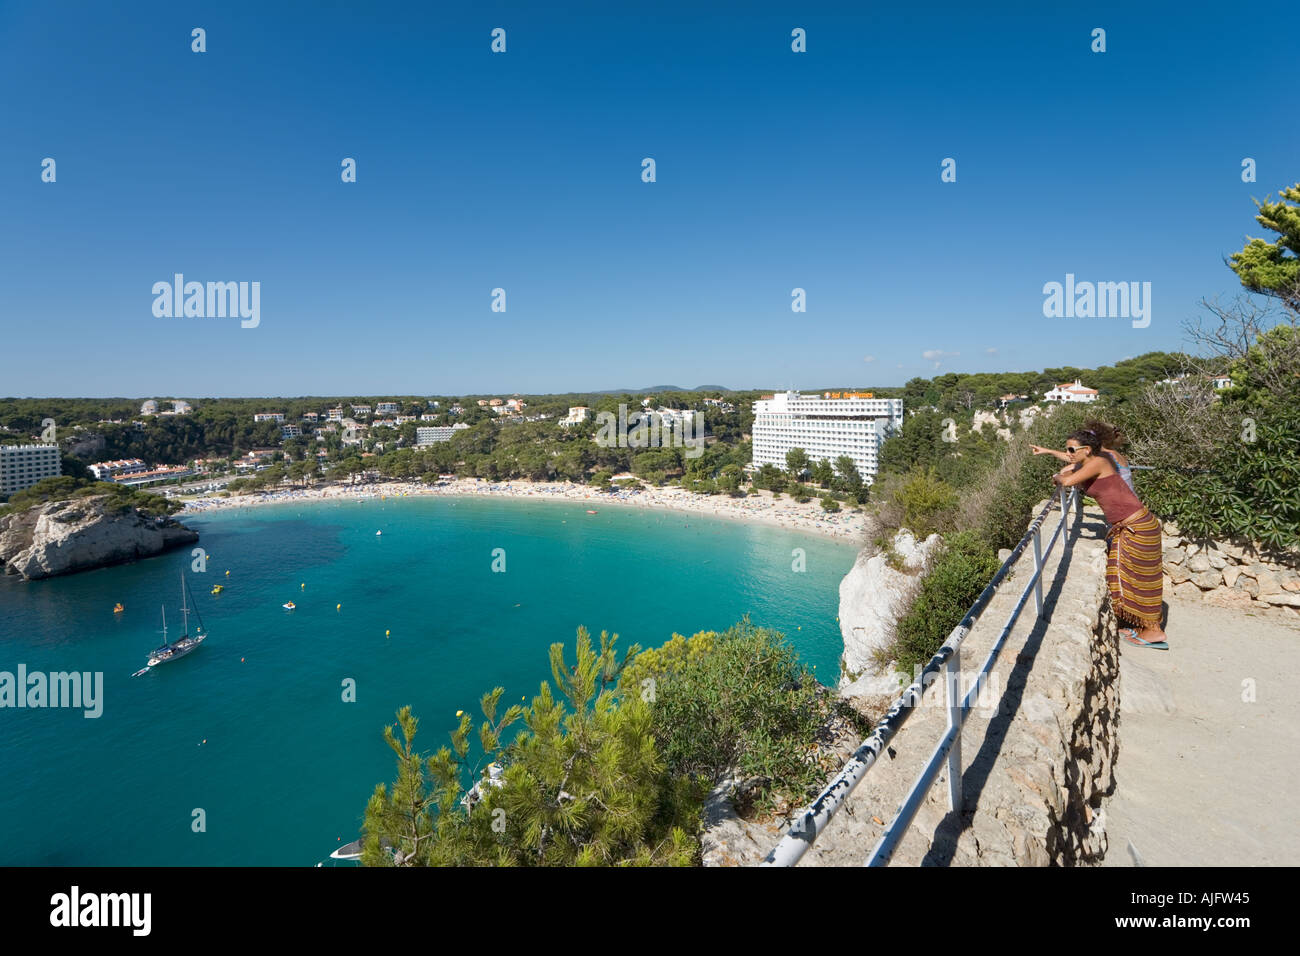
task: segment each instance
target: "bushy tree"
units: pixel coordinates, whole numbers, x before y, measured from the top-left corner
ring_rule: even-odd
[[[1229,265],[1239,277],[1244,287],[1254,292],[1279,298],[1293,311],[1300,311],[1300,182],[1282,190],[1278,202],[1256,202],[1259,212],[1255,221],[1280,237],[1273,243],[1260,238],[1249,239],[1244,248],[1230,257]]]
[[[602,631],[600,651],[594,650],[585,628],[578,628],[575,666],[566,665],[562,643],[550,646],[551,671],[560,698],[545,680],[530,705],[512,705],[498,718],[502,687],[482,696],[479,741],[483,758],[470,766],[471,718],[465,714],[451,734],[451,745],[426,758],[413,748],[417,724],[407,707],[397,712],[401,741],[389,726],[383,734],[398,759],[398,776],[391,788],[378,784],[365,813],[362,861],[364,865],[690,865],[699,855],[695,838],[703,789],[689,778],[670,777],[655,742],[651,705],[637,693],[618,695],[613,687],[623,667],[640,649],[634,644],[620,664],[613,645],[617,639]],[[464,785],[486,761],[502,768],[499,787],[483,778],[469,800]],[[502,734],[517,721],[524,729],[507,745]]]

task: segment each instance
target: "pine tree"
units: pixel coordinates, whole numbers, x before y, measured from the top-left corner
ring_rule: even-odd
[[[397,715],[402,740],[387,726],[383,735],[398,758],[398,776],[391,789],[379,784],[366,810],[362,861],[364,865],[689,865],[698,858],[697,830],[702,793],[698,782],[671,779],[656,746],[650,705],[637,694],[617,692],[619,674],[640,649],[634,644],[619,662],[614,646],[618,636],[601,632],[599,652],[593,649],[587,630],[578,628],[575,667],[565,664],[563,643],[550,646],[550,664],[558,698],[545,680],[529,706],[513,705],[497,720],[503,688],[484,694],[480,702],[484,720],[478,731],[483,760],[469,767],[470,716],[463,714],[448,746],[426,759],[413,749],[417,723],[406,706]],[[485,777],[466,795],[462,782],[479,774],[484,761],[503,769],[496,783]],[[519,720],[524,727],[510,744],[503,746],[502,732]]]

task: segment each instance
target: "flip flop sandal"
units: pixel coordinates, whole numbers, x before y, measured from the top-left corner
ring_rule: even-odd
[[[1140,638],[1136,629],[1132,628],[1125,628],[1120,630],[1120,636],[1125,642],[1138,647],[1143,647],[1162,650],[1168,650],[1169,648],[1167,643],[1163,641],[1155,642],[1150,642]]]

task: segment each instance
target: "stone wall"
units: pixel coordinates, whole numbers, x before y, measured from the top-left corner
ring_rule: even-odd
[[[1183,538],[1174,522],[1164,524],[1164,569],[1166,590],[1182,598],[1201,601],[1214,606],[1262,611],[1275,609],[1289,616],[1300,614],[1300,555],[1267,553],[1256,543],[1239,539],[1212,541]]]
[[[1119,660],[1116,620],[1108,600],[1105,579],[1104,525],[1097,509],[1089,508],[1067,564],[1051,561],[1044,581],[1046,625],[1027,635],[1021,655],[998,662],[1006,686],[1000,716],[1003,727],[989,726],[986,737],[1001,738],[986,765],[987,779],[974,807],[968,806],[969,822],[957,835],[952,865],[1074,866],[1099,860],[1107,849],[1101,801],[1114,790],[1113,766],[1118,752]],[[1011,585],[1017,592],[1032,571],[1032,557],[1019,560]],[[963,748],[979,747],[980,738],[968,721]],[[1032,622],[1032,604],[1024,614]],[[999,627],[1004,617],[992,614]]]

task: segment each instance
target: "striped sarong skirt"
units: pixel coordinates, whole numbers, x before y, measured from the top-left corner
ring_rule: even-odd
[[[1140,626],[1159,625],[1162,617],[1162,590],[1163,576],[1160,522],[1145,508],[1140,516],[1124,526],[1112,526],[1108,532],[1107,583],[1116,616],[1123,622]]]

